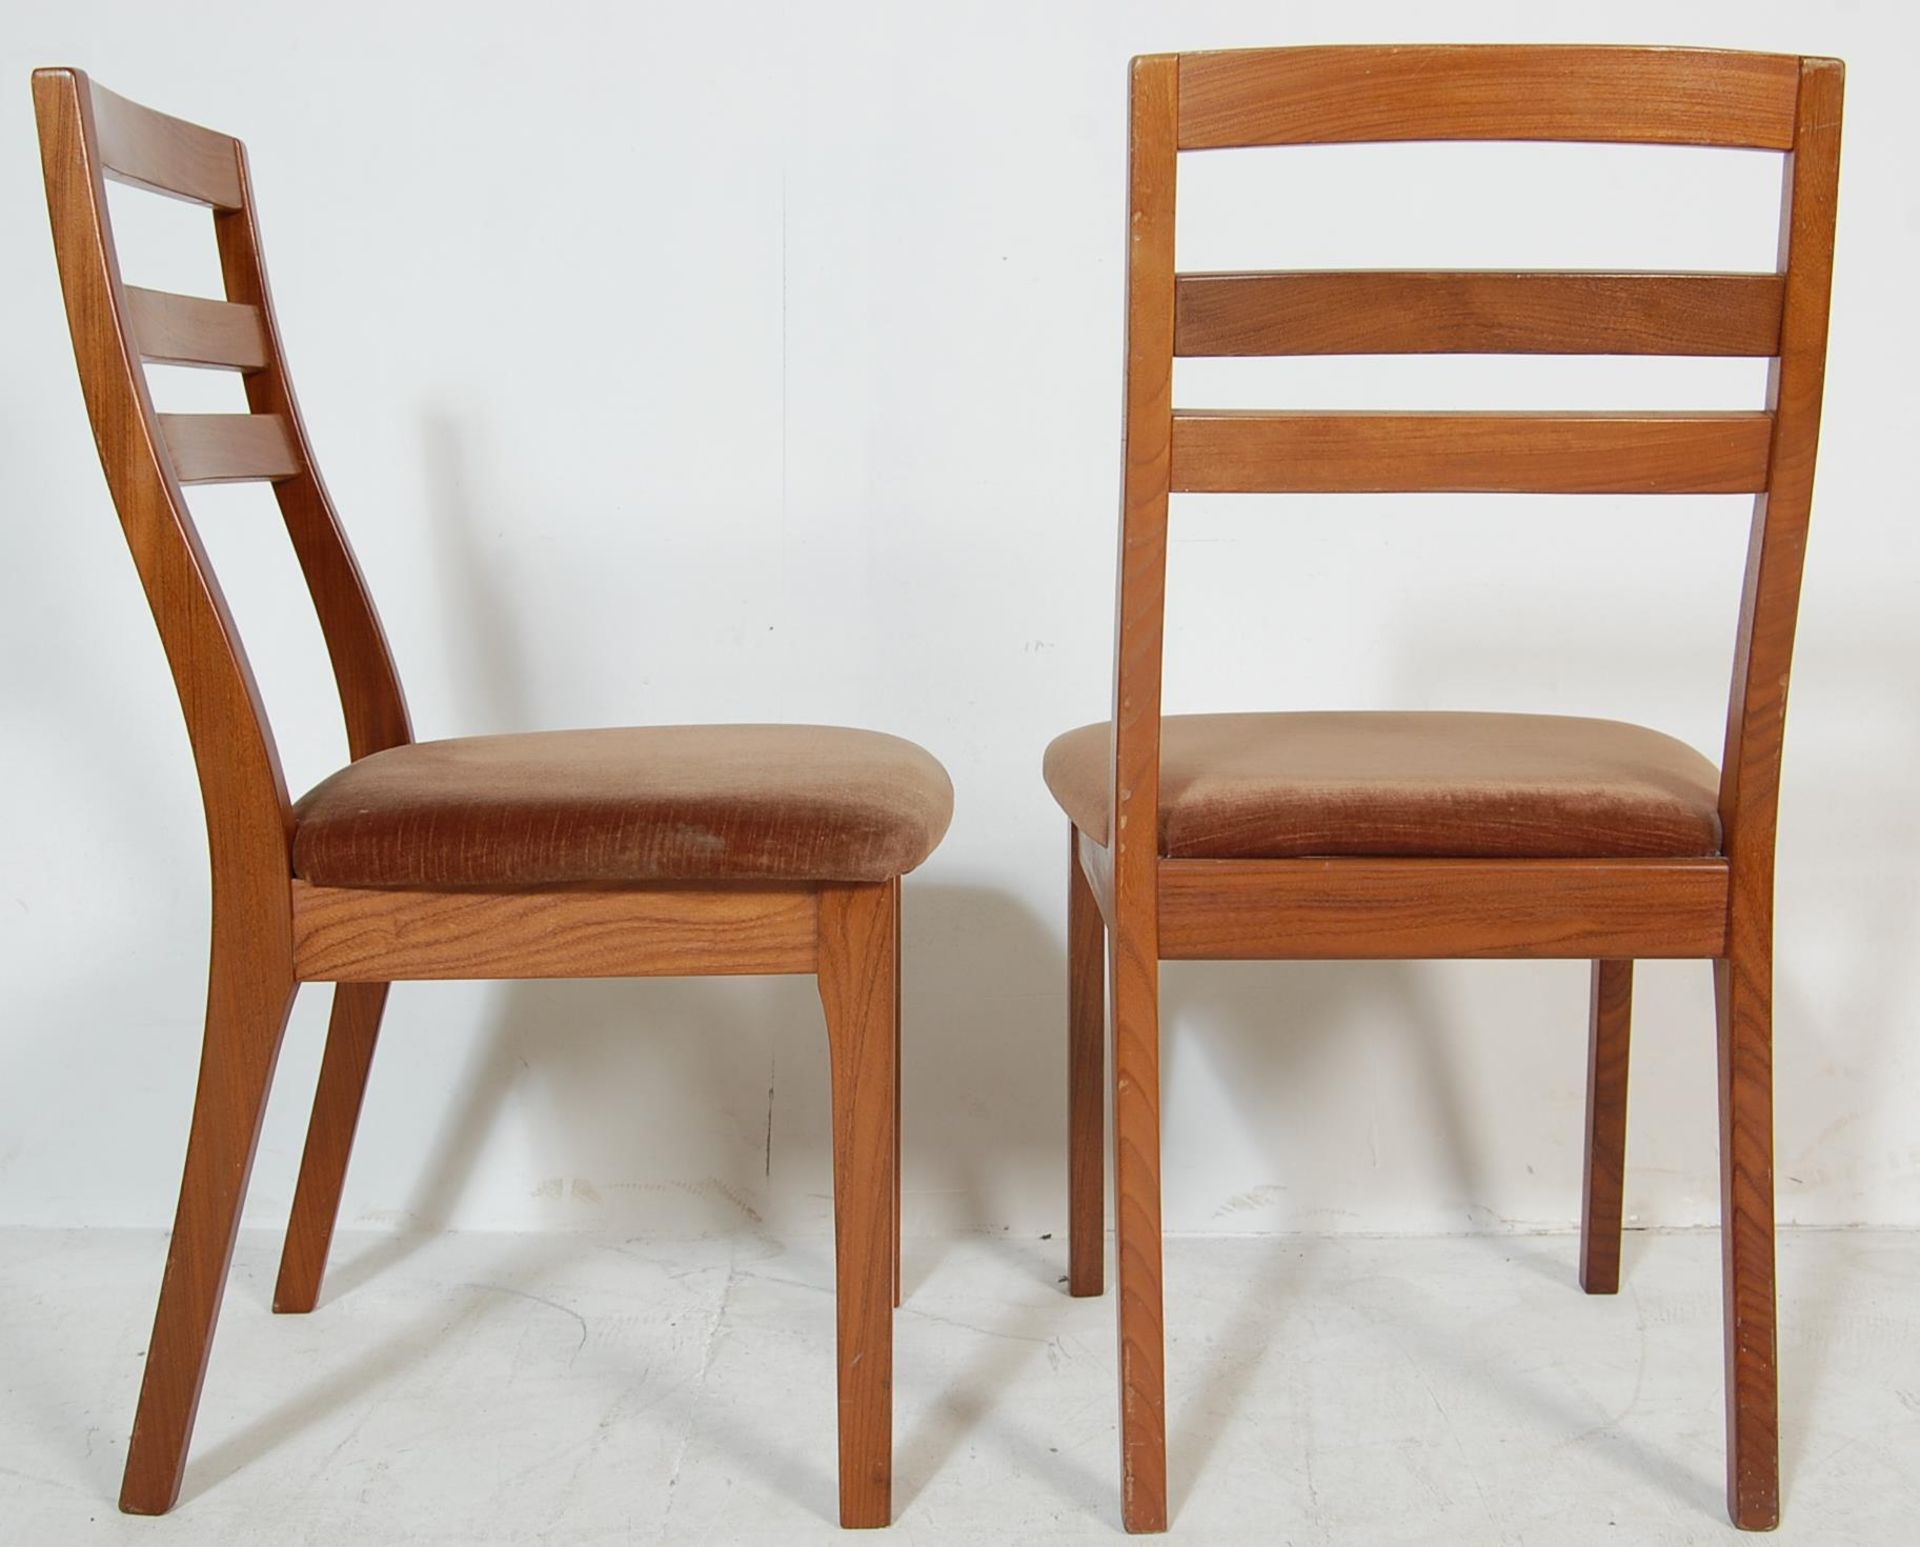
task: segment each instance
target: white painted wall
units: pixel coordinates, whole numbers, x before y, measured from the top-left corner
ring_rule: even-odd
[[[89,445],[46,236],[26,77],[33,64],[75,63],[125,94],[241,134],[251,144],[281,316],[314,439],[392,633],[422,736],[599,723],[778,718],[880,726],[923,741],[953,770],[960,805],[947,845],[908,886],[906,1110],[911,1229],[1062,1227],[1064,828],[1037,776],[1048,737],[1106,712],[1117,477],[1125,61],[1132,52],[1251,44],[1414,39],[1696,42],[1841,54],[1852,69],[1830,387],[1782,812],[1778,1056],[1781,1217],[1812,1224],[1920,1224],[1920,850],[1913,442],[1920,186],[1912,179],[1914,11],[1898,4],[1622,4],[1564,22],[1536,5],[1193,5],[288,7],[14,0],[0,45],[0,266],[7,350],[0,376],[0,981],[0,1223],[154,1225],[169,1218],[192,1090],[207,930],[198,797],[168,676]],[[1744,501],[1477,500],[1194,502],[1176,514],[1169,686],[1173,708],[1445,705],[1639,717],[1717,754],[1745,520]],[[823,1032],[808,979],[398,988],[348,1192],[350,1222],[683,1231],[819,1226],[828,1182]],[[1167,1224],[1178,1231],[1434,1231],[1565,1224],[1577,1216],[1586,968],[1552,963],[1167,968]],[[1182,241],[1186,265],[1767,265],[1777,162],[1723,152],[1415,148],[1239,153],[1190,163]],[[1734,406],[1756,400],[1760,372],[1747,363],[1324,361],[1183,373],[1187,403]],[[1645,1222],[1709,1223],[1717,1213],[1709,973],[1697,964],[1641,969],[1627,1209]],[[345,756],[318,637],[263,490],[197,501],[303,788]],[[319,989],[297,1011],[254,1182],[252,1220],[285,1216],[325,1015]],[[186,289],[214,284],[203,213],[130,194],[117,200],[132,278]],[[162,406],[222,407],[235,384],[203,375],[161,385]]]

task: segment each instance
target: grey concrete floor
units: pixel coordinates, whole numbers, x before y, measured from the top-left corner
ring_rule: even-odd
[[[745,1235],[687,1243],[556,1235],[343,1236],[323,1304],[308,1318],[269,1314],[277,1241],[243,1235],[179,1508],[160,1521],[121,1518],[113,1507],[163,1248],[155,1232],[0,1232],[0,1541],[11,1544],[794,1543],[837,1541],[829,1243]],[[1630,1235],[1621,1295],[1589,1300],[1575,1288],[1573,1236],[1185,1238],[1167,1247],[1173,1543],[1665,1543],[1739,1541],[1723,1515],[1719,1252],[1712,1233]],[[908,1241],[907,1302],[897,1321],[895,1540],[914,1543],[1071,1543],[1119,1541],[1112,1301],[1066,1298],[1062,1241],[982,1236]],[[1781,1273],[1786,1543],[1913,1543],[1920,1532],[1920,1235],[1799,1231],[1782,1236]]]

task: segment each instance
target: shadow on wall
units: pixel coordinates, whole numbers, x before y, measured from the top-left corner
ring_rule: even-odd
[[[831,1224],[830,1120],[824,1023],[813,979],[787,978],[608,980],[506,983],[488,988],[474,1049],[443,1113],[403,1210],[406,1229],[340,1264],[328,1293],[342,1293],[407,1254],[419,1237],[486,1213],[471,1192],[488,1146],[514,1135],[531,1155],[563,1157],[528,1184],[545,1216],[568,1224],[666,1234],[826,1230]],[[1064,1210],[1064,954],[1055,928],[1004,891],[910,879],[905,890],[903,1112],[907,1236],[984,1226],[1017,1213],[1032,1176],[1058,1174]],[[541,723],[513,596],[492,571],[477,535],[519,518],[489,507],[490,485],[474,465],[467,432],[439,413],[425,423],[432,541],[461,632],[449,649],[466,663],[464,716],[491,726],[529,728]],[[396,1036],[434,985],[406,986],[394,997],[387,1023]],[[1037,1246],[1029,1270],[1052,1284],[1064,1266]],[[367,1112],[370,1129],[387,1111],[377,1066]]]
[[[469,1216],[467,1191],[485,1147],[510,1121],[534,1153],[569,1155],[575,1175],[543,1178],[535,1187],[589,1208],[566,1219],[667,1234],[826,1227],[831,1221],[825,1042],[813,983],[799,979],[509,983],[492,991],[479,1045],[404,1212],[414,1232],[436,1231]],[[1057,1236],[1064,1226],[1064,918],[1042,917],[1004,890],[910,880],[906,890],[903,1100],[907,1235],[994,1228],[1033,1213],[1034,1178],[1059,1179],[1047,1216]],[[1262,1132],[1336,1076],[1322,1071],[1357,1033],[1391,1027],[1397,1070],[1431,1107],[1447,1195],[1470,1206],[1486,1191],[1469,1110],[1445,1055],[1447,1040],[1417,966],[1399,963],[1330,966],[1286,963],[1168,969],[1164,975],[1170,1111],[1199,1051],[1226,1087],[1247,1131]],[[513,598],[490,568],[476,535],[517,518],[488,508],[489,488],[454,420],[438,413],[425,424],[433,537],[464,636],[453,647],[470,664],[468,714],[489,725],[526,728],[540,723]],[[343,1266],[333,1288],[344,1289],[408,1249],[403,1235]],[[1024,1270],[1056,1282],[1063,1251],[1035,1244]],[[1324,1228],[1339,1221],[1309,1208],[1287,1221],[1295,1228]],[[1185,1148],[1173,1134],[1168,1149],[1169,1182],[1176,1184]],[[1270,1175],[1298,1172],[1277,1155]]]
[[[812,983],[802,979],[511,984],[494,991],[480,1048],[407,1212],[420,1229],[458,1220],[476,1156],[510,1105],[534,1149],[577,1150],[579,1134],[635,1131],[584,1180],[586,1194],[631,1190],[681,1198],[601,1213],[600,1221],[666,1231],[821,1226],[830,1220],[824,1037]],[[910,880],[906,894],[906,1039],[903,1057],[908,1235],[1034,1221],[1035,1180],[1064,1173],[1064,876],[1059,914],[1036,913],[1015,895],[991,887]],[[1426,966],[1390,963],[1173,965],[1163,972],[1169,1113],[1180,1111],[1184,1081],[1200,1076],[1221,1083],[1245,1133],[1277,1135],[1267,1175],[1295,1176],[1331,1083],[1354,1076],[1345,1048],[1363,1037],[1381,1078],[1408,1092],[1433,1152],[1431,1194],[1474,1219],[1500,1187],[1473,1115],[1481,1104],[1453,1053],[1470,1029],[1453,1025]],[[517,519],[494,509],[459,428],[439,414],[426,423],[434,540],[467,637],[457,641],[480,719],[506,727],[538,724],[511,594],[493,575],[475,534]],[[1636,630],[1566,637],[1558,628],[1526,672],[1536,682],[1595,680],[1644,689],[1650,705],[1670,701],[1668,652]],[[1423,645],[1394,674],[1399,701],[1445,701],[1454,682],[1493,680],[1500,670],[1499,642],[1446,613],[1408,623]],[[1577,1083],[1585,1055],[1584,975],[1569,963],[1566,984],[1525,1031],[1550,1027],[1552,1056]],[[1337,1228],[1345,1222],[1305,1199],[1251,1196],[1223,1201],[1213,1228],[1251,1227],[1280,1206],[1281,1228]],[[1172,1132],[1166,1149],[1170,1192],[1197,1156]],[[1567,1133],[1567,1215],[1578,1210],[1578,1131]],[[1680,620],[1677,647],[1694,656],[1707,624]],[[1796,1012],[1804,997],[1783,971],[1781,1016]],[[1052,1248],[1036,1253],[1034,1272],[1058,1276]],[[1064,1178],[1045,1218],[1064,1226]],[[582,1196],[573,1177],[544,1182]]]
[[[1833,1224],[1870,1215],[1862,1190],[1899,1172],[1897,1137],[1873,1131],[1893,1108],[1879,1101],[1874,1072],[1899,1070],[1905,1029],[1912,1019],[1911,988],[1884,964],[1907,950],[1920,920],[1920,894],[1885,855],[1909,847],[1916,832],[1910,773],[1920,752],[1920,698],[1907,675],[1887,672],[1887,662],[1912,656],[1916,635],[1910,614],[1853,606],[1827,591],[1826,576],[1810,573],[1783,754],[1774,980],[1777,1193],[1780,1219]],[[1721,761],[1728,672],[1735,642],[1737,590],[1727,582],[1723,606],[1665,609],[1651,628],[1554,625],[1544,656],[1522,668],[1529,683],[1605,683],[1632,717],[1638,704],[1674,706],[1673,661],[1686,660],[1685,703],[1711,706],[1690,739],[1717,764]],[[1474,627],[1470,614],[1436,605],[1408,627],[1426,648],[1401,664],[1402,688],[1423,702],[1458,682],[1496,680],[1507,663],[1502,640]],[[1711,1048],[1716,1032],[1710,1012],[1665,1026],[1636,1026],[1636,1063],[1669,1036]],[[1714,1153],[1718,1123],[1709,1085],[1687,1092],[1692,1119]],[[1736,573],[1746,537],[1744,525],[1728,535],[1719,583]],[[1710,1175],[1699,1176],[1702,1191],[1718,1191]],[[1630,1112],[1629,1187],[1635,1133]],[[1581,713],[1584,704],[1541,705]],[[1838,529],[1820,542],[1850,540]]]
[[[1577,966],[1548,968],[1571,976],[1529,1016],[1515,993],[1485,999],[1498,1018],[1480,1029],[1443,1012],[1433,969],[1404,963],[1169,966],[1162,974],[1171,1110],[1195,1042],[1250,1132],[1277,1131],[1271,1175],[1288,1176],[1289,1112],[1311,1125],[1332,1079],[1353,1073],[1328,1038],[1367,1038],[1393,1078],[1418,1083],[1417,1102],[1430,1112],[1434,1186],[1422,1186],[1422,1203],[1457,1204],[1483,1223],[1502,1189],[1497,1138],[1478,1117],[1501,1101],[1538,1100],[1545,1058],[1574,1085],[1584,1082],[1585,994]],[[1880,1067],[1893,1066],[1885,1038],[1902,1023],[1901,984],[1873,966],[1874,941],[1910,937],[1913,892],[1849,870],[1843,854],[1873,852],[1875,826],[1910,805],[1900,783],[1920,742],[1920,698],[1888,689],[1884,661],[1911,651],[1912,631],[1903,621],[1854,618],[1845,643],[1809,638],[1797,664],[1797,695],[1820,694],[1822,714],[1833,709],[1829,686],[1856,700],[1838,717],[1845,739],[1821,738],[1803,706],[1787,736],[1776,1007],[1783,1118],[1796,1080],[1796,1047],[1813,1077],[1812,1047],[1841,1041]],[[1605,615],[1557,604],[1550,588],[1516,601],[1490,580],[1478,600],[1453,590],[1393,612],[1382,702],[1404,707],[1523,708],[1542,712],[1616,714],[1684,733],[1718,763],[1747,517],[1728,523],[1711,607],[1690,591]],[[1457,1053],[1484,1029],[1488,1048],[1534,1060],[1531,1086],[1481,1090]],[[1794,916],[1799,856],[1821,855],[1811,895],[1854,894],[1841,906],[1848,923]],[[1278,1185],[1226,1200],[1219,1227],[1274,1226]],[[1819,962],[1839,954],[1859,961],[1845,976],[1848,1013],[1818,1002],[1810,981]],[[1567,1224],[1578,1214],[1579,1112],[1574,1112],[1558,1155]],[[1711,1082],[1688,1094],[1699,1132],[1711,1139],[1717,1121]],[[1713,1046],[1711,1010],[1670,1029],[1694,1048]],[[1347,1221],[1287,1208],[1278,1228],[1338,1228]],[[1781,1143],[1783,1217],[1793,1198],[1791,1127],[1783,1121]],[[1168,1134],[1168,1179],[1178,1170],[1178,1133]],[[1656,1056],[1667,1027],[1637,1041]],[[1816,803],[1795,797],[1814,788],[1842,796]],[[1815,1172],[1848,1162],[1805,1158]],[[1700,1174],[1700,1191],[1716,1192],[1710,1172]]]
[[[490,517],[483,469],[476,469],[465,431],[453,415],[437,409],[425,415],[423,437],[430,535],[448,595],[455,599],[453,613],[460,621],[460,637],[448,641],[450,652],[468,664],[460,679],[472,695],[462,733],[474,733],[477,726],[524,730],[544,728],[531,686],[519,613],[476,539]]]
[[[356,1256],[328,1281],[340,1293],[407,1254],[415,1240],[471,1217],[469,1190],[487,1147],[512,1134],[535,1156],[565,1156],[570,1173],[529,1182],[571,1224],[663,1234],[825,1232],[831,1225],[830,1113],[825,1025],[812,976],[510,982],[493,989],[465,1077],[449,1099],[425,1164],[404,1206],[407,1230]],[[1064,957],[1040,921],[999,892],[908,881],[904,932],[903,1145],[909,1280],[915,1278],[911,1238],[1007,1219],[1027,1178],[1059,1172],[1064,1209],[1064,1045],[1060,1017]],[[389,1037],[403,1037],[406,1017],[436,985],[421,985],[394,1000]],[[1027,1267],[1051,1284],[1063,1270],[1064,1257],[1039,1249]],[[368,1123],[380,1121],[377,1064]],[[1026,963],[1005,942],[1026,941]]]
[[[1427,1106],[1442,1152],[1437,1180],[1449,1203],[1472,1209],[1485,1195],[1486,1177],[1474,1135],[1471,1099],[1448,1060],[1449,1029],[1418,962],[1171,963],[1162,967],[1165,1109],[1179,1110],[1181,1083],[1196,1059],[1205,1059],[1244,1132],[1276,1135],[1269,1175],[1297,1175],[1302,1167],[1287,1162],[1286,1152],[1317,1140],[1313,1130],[1330,1112],[1325,1102],[1336,1065],[1358,1039],[1374,1045],[1368,1050],[1390,1065],[1389,1076],[1408,1082]],[[1231,1232],[1248,1226],[1234,1217],[1274,1207],[1285,1189],[1277,1186],[1227,1199],[1214,1211],[1215,1229]],[[1297,1199],[1280,1228],[1297,1231],[1355,1228],[1344,1212]],[[1179,1164],[1178,1134],[1165,1139],[1168,1174]]]

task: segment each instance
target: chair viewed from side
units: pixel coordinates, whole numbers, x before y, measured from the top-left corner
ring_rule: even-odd
[[[121,1509],[153,1515],[175,1504],[268,1090],[293,997],[302,981],[337,984],[315,1104],[274,1299],[277,1312],[311,1311],[318,1293],[389,983],[393,980],[816,973],[829,1035],[836,1238],[840,1511],[845,1526],[884,1526],[891,1516],[892,1312],[899,1295],[898,1055],[900,878],[932,853],[951,818],[952,788],[940,764],[915,745],[870,731],[806,726],[653,727],[484,737],[417,744],[382,627],[318,471],[289,381],[265,277],[245,152],[238,141],[114,96],[76,70],[43,69],[32,78],[54,242],[85,400],[105,473],[174,675],[204,798],[213,883],[209,1004],[184,1176],[124,1477]],[[352,761],[297,802],[290,797],[245,653],[183,491],[196,483],[270,480],[321,625],[342,702]],[[224,280],[224,300],[145,290],[123,281],[103,181],[109,178],[209,207]],[[147,386],[147,361],[242,372],[248,414],[157,414]]]
[[[1685,49],[1424,46],[1298,48],[1140,57],[1132,62],[1123,485],[1113,719],[1062,735],[1046,752],[1045,778],[1073,826],[1069,877],[1070,1289],[1081,1296],[1103,1290],[1105,1080],[1111,1072],[1124,1523],[1139,1532],[1167,1525],[1161,1224],[1159,962],[1176,959],[1578,957],[1593,961],[1581,1282],[1590,1294],[1618,1289],[1632,961],[1656,956],[1711,959],[1717,991],[1730,1513],[1736,1525],[1763,1530],[1779,1520],[1772,1146],[1771,1001],[1775,825],[1785,705],[1822,402],[1844,71],[1835,59]],[[1638,725],[1550,716],[1410,712],[1162,716],[1162,651],[1170,494],[1185,492],[1755,493],[1722,764]],[[1180,157],[1218,148],[1419,140],[1577,141],[1740,148],[1785,153],[1786,184],[1777,273],[1388,271],[1177,273],[1173,246]],[[1173,405],[1175,357],[1455,353],[1742,356],[1772,360],[1764,403],[1749,411],[1660,413],[1188,411]]]

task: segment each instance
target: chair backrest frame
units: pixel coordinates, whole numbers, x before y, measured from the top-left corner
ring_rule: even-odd
[[[1844,69],[1836,59],[1688,49],[1362,46],[1143,56],[1131,66],[1123,483],[1118,572],[1109,845],[1114,907],[1128,955],[1157,959],[1158,821],[1168,497],[1190,490],[1753,491],[1756,497],[1738,628],[1719,801],[1735,928],[1769,936],[1780,752],[1824,383]],[[1180,154],[1243,146],[1408,140],[1533,140],[1725,146],[1786,152],[1778,273],[1759,275],[1644,275],[1350,272],[1318,274],[1179,275],[1173,242]],[[1173,404],[1173,360],[1180,355],[1428,352],[1746,355],[1771,359],[1764,411],[1716,415],[1182,413]]]
[[[182,489],[191,483],[270,479],[325,638],[354,759],[412,740],[404,695],[378,614],[318,471],[287,373],[263,263],[245,150],[239,141],[119,98],[74,69],[44,69],[32,77],[53,238],[83,393],[104,471],[172,670],[194,753],[206,815],[216,905],[287,912],[293,815],[272,732],[243,646]],[[226,296],[222,301],[145,290],[124,284],[104,187],[108,178],[210,207]],[[241,371],[250,414],[157,414],[145,377],[147,361]]]

